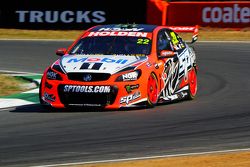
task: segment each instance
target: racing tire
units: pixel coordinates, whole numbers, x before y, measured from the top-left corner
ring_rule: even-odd
[[[147,107],[151,108],[155,106],[157,104],[158,100],[158,82],[155,74],[153,73],[151,73],[148,79],[147,86],[147,97],[148,95],[147,103]]]
[[[188,90],[187,98],[188,100],[192,100],[196,97],[197,91],[197,72],[195,68],[192,68],[188,75],[189,79]]]

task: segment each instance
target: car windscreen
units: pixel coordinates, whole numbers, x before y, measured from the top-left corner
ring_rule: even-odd
[[[72,48],[69,54],[92,54],[113,55],[142,55],[146,55],[150,54],[151,48],[151,39],[150,39],[146,37],[137,37],[111,36],[107,36],[103,37],[97,36],[99,37],[85,37],[79,40],[76,45]]]

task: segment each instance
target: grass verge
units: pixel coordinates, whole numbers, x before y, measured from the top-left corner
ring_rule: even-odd
[[[11,29],[0,29],[0,39],[48,39],[69,40],[74,40],[85,30],[33,30]],[[199,36],[198,41],[209,41],[213,40],[218,41],[245,41],[245,40],[249,41],[250,39],[250,28],[238,29],[228,29],[201,27],[200,26],[199,32]],[[186,34],[182,33],[181,35],[184,39],[188,41],[191,40],[191,34],[189,33]]]
[[[28,90],[27,88],[22,86],[24,84],[28,84],[29,82],[19,77],[16,77],[4,75],[0,75],[0,96],[5,96],[17,93],[21,93],[20,92]]]

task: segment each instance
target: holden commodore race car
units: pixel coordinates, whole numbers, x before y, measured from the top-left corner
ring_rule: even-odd
[[[191,26],[173,27],[143,24],[109,24],[107,25],[99,25],[92,27],[85,31],[67,48],[59,48],[55,53],[61,57],[45,70],[40,83],[39,95],[40,103],[45,106],[50,106],[53,108],[65,108],[73,106],[88,107],[100,107],[104,109],[117,109],[125,107],[138,107],[142,106],[149,107],[153,107],[158,104],[171,102],[175,100],[188,99],[194,99],[197,93],[197,67],[196,54],[192,44],[197,40],[198,34],[198,26]],[[192,42],[186,42],[180,37],[179,32],[193,32]]]

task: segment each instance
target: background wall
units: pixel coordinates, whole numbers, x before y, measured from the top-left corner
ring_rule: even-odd
[[[97,24],[118,23],[146,23],[146,0],[136,0],[136,4],[134,0],[119,1],[109,0],[9,0],[1,4],[0,9],[0,28],[38,29],[85,29]]]
[[[191,1],[180,2],[182,1],[174,2],[170,2],[159,0],[148,0],[147,11],[147,23],[154,24],[158,24],[174,26],[187,26],[198,25],[204,27],[234,28],[241,28],[250,27],[250,1]]]
[[[82,30],[98,24],[108,24],[112,23],[116,24],[125,23],[145,23],[161,25],[178,26],[192,26],[197,24],[204,27],[220,27],[224,28],[228,27],[232,28],[242,28],[250,26],[250,1],[244,0],[239,1],[223,0],[214,1],[202,0],[192,0],[179,0],[128,0],[124,1],[120,0],[114,1],[116,0],[9,0],[0,5],[0,28],[36,29],[49,29]]]

